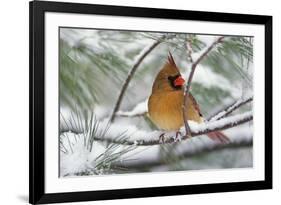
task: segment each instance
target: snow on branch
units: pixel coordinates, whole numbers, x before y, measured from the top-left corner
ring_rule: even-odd
[[[148,104],[148,100],[146,100],[138,104],[130,111],[118,111],[116,114],[116,116],[121,117],[138,117],[146,115],[148,113],[148,109],[147,104]]]
[[[208,55],[208,54],[215,46],[223,41],[224,37],[222,36],[218,38],[217,38],[197,59],[193,64],[192,62],[191,72],[188,79],[185,89],[184,96],[184,100],[182,108],[183,110],[183,115],[185,130],[185,136],[189,136],[192,135],[189,124],[187,120],[188,118],[187,113],[188,105],[187,107],[188,101],[189,93],[191,85],[192,80],[194,75],[195,70],[198,64],[202,61],[204,57]]]
[[[165,143],[174,143],[176,140],[176,132],[165,132],[164,142],[160,141],[159,136],[164,133],[160,131],[147,132],[139,130],[134,127],[127,127],[123,126],[121,130],[121,125],[115,124],[111,124],[110,128],[106,136],[102,137],[95,136],[93,140],[100,141],[105,141],[109,143],[113,143],[127,145],[144,146],[157,145]],[[218,120],[199,124],[192,121],[189,121],[191,132],[192,137],[206,134],[215,131],[231,128],[252,120],[253,116],[251,111],[244,113]],[[119,140],[114,139],[112,136],[114,136],[119,133],[125,133],[129,137],[125,139]],[[188,139],[188,136],[184,135],[180,140],[184,140]],[[183,126],[180,131],[181,132],[185,131]]]
[[[225,117],[226,116],[227,116],[235,110],[244,105],[252,101],[253,100],[253,96],[249,96],[251,97],[247,97],[243,99],[240,99],[231,104],[224,109],[218,112],[212,116],[209,117],[208,121],[213,121],[221,119]]]

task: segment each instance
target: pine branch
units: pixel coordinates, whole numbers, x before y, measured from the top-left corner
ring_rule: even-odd
[[[137,69],[142,62],[149,53],[160,44],[162,39],[164,39],[165,36],[163,36],[163,37],[156,41],[151,44],[148,48],[143,50],[137,59],[132,67],[132,68],[128,74],[128,75],[122,87],[116,103],[111,117],[110,120],[113,123],[116,115],[116,113],[119,109],[125,93],[131,80]]]
[[[221,119],[227,116],[235,110],[248,103],[252,101],[253,99],[252,95],[251,97],[248,97],[244,99],[242,99],[235,101],[231,104],[222,110],[221,110],[213,115],[207,118],[209,119],[206,120],[210,121],[213,121]]]
[[[183,108],[182,106],[183,112],[183,116],[185,129],[186,133],[185,136],[187,136],[191,137],[191,133],[189,125],[187,120],[188,118],[187,113],[188,105],[187,107],[188,102],[189,94],[190,89],[192,80],[194,75],[195,70],[198,64],[202,61],[205,56],[207,56],[210,51],[219,43],[221,43],[224,37],[223,36],[218,38],[201,54],[201,56],[192,64],[191,71],[191,72],[189,76],[187,84],[185,88],[184,97]]]
[[[235,127],[241,124],[251,121],[253,118],[252,112],[248,112],[246,113],[237,115],[226,118],[220,120],[214,121],[198,124],[193,124],[192,122],[191,132],[191,136],[194,137],[216,131],[219,131],[230,128]],[[143,134],[143,136],[137,136],[133,134],[129,138],[122,140],[117,140],[108,135],[101,138],[101,137],[94,136],[94,140],[99,141],[105,141],[109,143],[113,143],[126,145],[145,146],[157,145],[174,143],[176,140],[175,132],[174,134],[173,132],[173,136],[166,136],[164,137],[164,141],[159,141],[159,136],[163,135],[164,133],[160,131],[153,131],[155,132],[147,133]],[[179,140],[185,140],[189,138],[190,137],[185,135]],[[183,131],[182,128],[181,131]]]

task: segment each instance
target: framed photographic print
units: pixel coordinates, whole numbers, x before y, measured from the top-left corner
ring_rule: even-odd
[[[83,201],[190,194],[265,189],[272,189],[272,17],[268,16],[129,7],[34,1],[30,3],[30,203],[46,203]]]

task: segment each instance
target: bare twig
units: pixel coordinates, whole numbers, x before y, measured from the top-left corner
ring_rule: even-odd
[[[161,43],[161,40],[165,37],[163,36],[162,38],[154,42],[145,50],[142,53],[136,61],[132,68],[131,69],[122,87],[116,103],[111,117],[110,120],[111,122],[115,122],[114,121],[116,115],[117,110],[118,111],[124,96],[126,90],[131,80],[137,69],[141,63],[149,53]]]
[[[187,113],[188,105],[187,107],[188,101],[190,88],[191,84],[194,74],[196,68],[198,64],[202,61],[205,56],[207,56],[210,51],[219,43],[221,43],[224,37],[222,36],[218,38],[217,38],[202,54],[192,65],[191,70],[191,72],[189,76],[188,81],[185,88],[184,96],[183,109],[182,107],[183,111],[183,115],[184,123],[186,134],[184,135],[188,136],[192,135],[191,134],[189,125],[187,120],[188,118]]]
[[[209,117],[208,117],[207,121],[213,121],[221,119],[227,116],[235,110],[248,103],[252,101],[253,99],[252,95],[251,97],[246,97],[248,98],[238,100],[234,102],[222,110],[221,110],[213,115]]]

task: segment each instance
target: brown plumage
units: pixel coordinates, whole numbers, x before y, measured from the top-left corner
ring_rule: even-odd
[[[184,81],[176,64],[171,54],[169,54],[168,59],[166,63],[157,75],[152,88],[152,92],[149,98],[148,105],[148,109],[149,115],[153,123],[160,129],[168,131],[178,131],[184,124],[182,109],[183,102],[184,98]],[[188,107],[187,112],[188,120],[194,121],[201,124],[204,120],[200,111],[199,105],[190,92],[188,100]],[[215,140],[218,140],[222,142],[228,141],[228,139],[225,135],[220,132],[213,132],[209,137]]]

